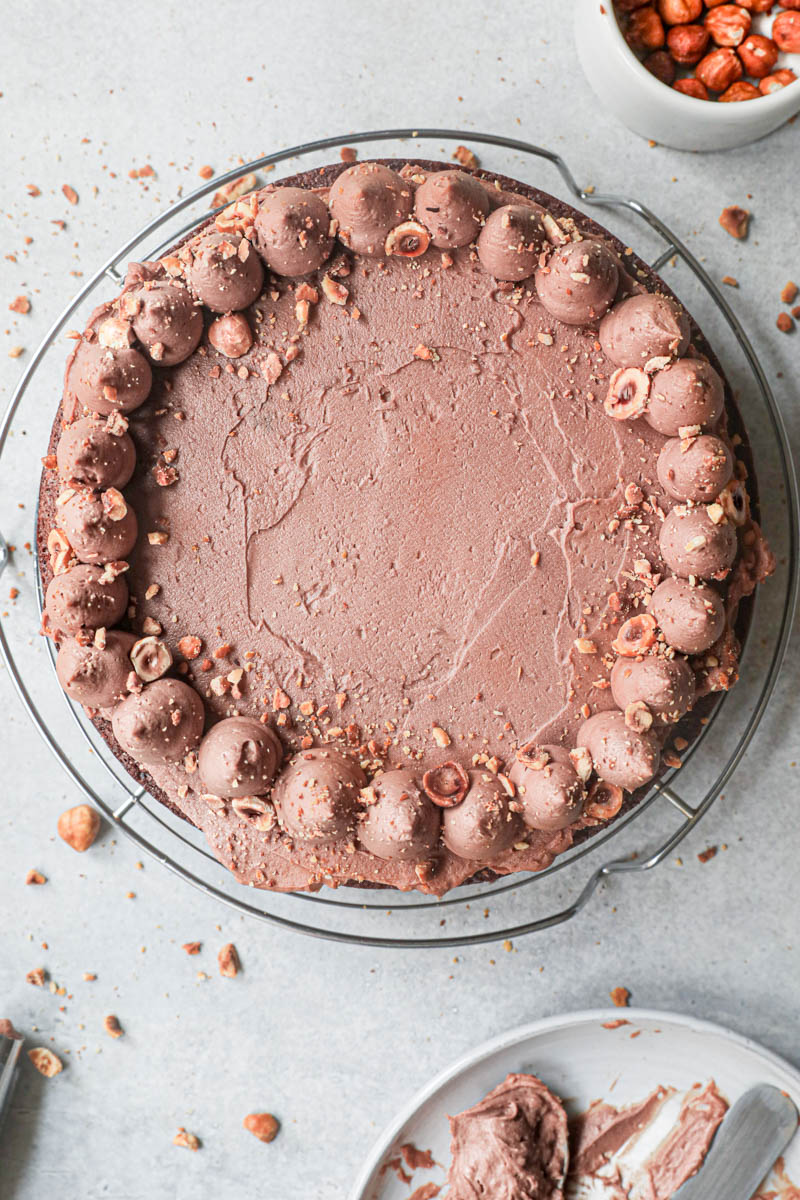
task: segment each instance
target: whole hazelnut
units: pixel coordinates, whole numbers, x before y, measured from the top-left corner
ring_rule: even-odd
[[[660,15],[667,25],[679,25],[688,23],[696,20],[702,12],[703,6],[702,0],[659,0],[658,7]]]
[[[726,90],[731,84],[741,79],[744,73],[742,63],[734,50],[729,47],[718,47],[705,56],[698,64],[695,71],[696,76],[709,90],[721,92]]]
[[[70,847],[79,852],[84,852],[93,844],[100,830],[101,820],[99,813],[87,804],[81,804],[62,813],[58,820],[57,827],[58,834]]]
[[[634,49],[647,50],[653,50],[663,47],[665,43],[665,33],[662,21],[656,9],[650,6],[635,11],[630,18],[625,35],[629,45]]]
[[[750,31],[752,20],[748,11],[736,4],[723,4],[707,13],[704,24],[714,42],[719,46],[730,47],[736,47],[746,38]]]
[[[269,1143],[276,1137],[279,1130],[279,1124],[276,1118],[270,1113],[250,1113],[243,1120],[243,1127],[250,1132],[262,1142]]]
[[[684,78],[676,81],[673,88],[681,93],[694,98],[706,101],[710,99],[708,91],[704,84],[699,80],[695,78]]]
[[[678,63],[686,65],[692,65],[698,62],[706,52],[710,41],[710,35],[704,26],[697,24],[675,25],[670,28],[667,34],[667,47],[674,60]]]
[[[762,95],[768,95],[778,91],[796,81],[797,77],[791,69],[787,68],[783,68],[776,71],[772,74],[760,80],[759,89]]]
[[[765,13],[770,13],[774,6],[776,0],[739,0],[741,6],[751,12],[760,14]],[[794,7],[795,8],[800,7],[800,0],[779,0],[783,7],[788,8]],[[712,7],[709,3],[707,6]]]
[[[758,34],[751,34],[741,44],[738,48],[738,52],[747,73],[758,80],[770,74],[778,59],[778,47],[772,39]]]
[[[772,37],[780,50],[789,53],[800,53],[800,11],[784,11],[777,15],[772,26]]]
[[[676,69],[674,60],[666,50],[657,50],[646,56],[642,63],[646,69],[664,84],[670,85],[675,81]]]
[[[759,98],[761,94],[756,86],[748,81],[741,80],[734,83],[718,97],[719,102],[739,102]]]
[[[242,313],[234,313],[217,318],[209,327],[208,332],[209,343],[219,352],[229,358],[238,358],[245,354],[251,347],[253,343],[253,337],[248,322]]]
[[[784,9],[796,10],[800,10],[800,0],[778,0],[779,6]],[[770,9],[771,9],[775,0],[771,0],[770,5]],[[761,9],[757,9],[754,11],[765,11]],[[749,7],[749,4],[744,6]]]

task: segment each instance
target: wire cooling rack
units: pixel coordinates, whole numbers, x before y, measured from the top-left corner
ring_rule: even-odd
[[[29,362],[0,426],[2,470],[18,474],[34,515],[38,499],[39,458],[46,441],[54,405],[44,403],[41,436],[14,437],[34,428],[41,407],[33,394],[58,396],[65,347],[55,341],[68,325],[81,323],[79,314],[107,278],[119,285],[127,258],[156,258],[210,215],[201,201],[231,179],[285,162],[298,171],[324,164],[344,143],[366,145],[402,158],[446,156],[451,142],[480,145],[491,158],[482,165],[553,191],[540,172],[555,170],[575,207],[602,210],[620,238],[636,244],[656,272],[670,264],[681,272],[680,291],[690,310],[704,314],[704,331],[724,365],[743,414],[762,486],[761,520],[780,562],[775,576],[756,595],[751,627],[760,633],[745,646],[739,686],[719,700],[702,734],[685,755],[678,783],[675,770],[668,772],[629,813],[537,874],[464,887],[442,899],[350,888],[283,895],[242,887],[212,856],[201,833],[159,804],[124,771],[82,711],[69,702],[56,681],[51,643],[36,636],[43,598],[36,565],[36,598],[21,624],[0,619],[0,646],[21,701],[47,745],[80,791],[141,849],[189,883],[243,914],[306,935],[366,946],[413,948],[472,945],[543,930],[567,921],[583,909],[600,885],[612,876],[646,873],[669,857],[708,811],[741,761],[769,702],[786,649],[798,592],[798,488],[783,422],[763,369],[746,334],[720,290],[696,258],[662,220],[637,200],[580,186],[560,155],[520,140],[464,131],[408,128],[365,132],[319,140],[261,157],[207,183],[150,222],[100,266],[55,322]],[[10,564],[9,548],[0,532],[0,575]],[[601,862],[601,849],[615,839],[615,856]],[[35,545],[35,514],[30,541]],[[695,304],[685,295],[693,287]]]

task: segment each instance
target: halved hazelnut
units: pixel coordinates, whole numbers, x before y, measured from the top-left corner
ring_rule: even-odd
[[[130,654],[131,661],[138,676],[143,682],[151,682],[163,676],[172,665],[173,661],[172,655],[167,645],[152,635],[143,638],[136,642],[132,648]]]
[[[112,487],[101,493],[101,502],[103,510],[108,519],[115,522],[122,520],[127,514],[127,505],[121,492],[116,488]]]
[[[618,368],[609,379],[609,389],[604,405],[606,413],[614,419],[633,419],[643,415],[647,408],[651,383],[649,375],[640,367]]]
[[[76,560],[75,554],[63,530],[53,528],[48,535],[47,548],[50,558],[50,564],[54,575],[61,574],[70,568]]]
[[[648,649],[655,643],[657,623],[655,619],[651,614],[642,613],[629,618],[620,628],[616,638],[612,644],[612,648],[620,655],[624,657],[635,657]]]
[[[630,702],[625,708],[624,713],[624,718],[626,726],[632,730],[641,733],[645,732],[651,728],[653,723],[653,717],[646,703],[640,700]]]
[[[468,775],[462,766],[454,761],[448,761],[424,773],[422,780],[422,786],[425,793],[434,804],[443,808],[455,806],[463,801],[469,789],[470,783]]]
[[[725,514],[735,526],[741,526],[746,522],[749,516],[749,502],[747,492],[741,480],[732,479],[717,497],[717,504],[721,506]]]
[[[385,242],[385,254],[412,258],[420,256],[427,250],[430,243],[430,235],[425,227],[418,222],[411,220],[402,223],[390,231]]]
[[[624,791],[618,786],[598,779],[590,790],[587,804],[584,811],[584,815],[594,821],[604,821],[616,816],[622,805]]]
[[[550,753],[533,740],[516,749],[516,757],[519,762],[533,770],[542,770],[550,761]]]

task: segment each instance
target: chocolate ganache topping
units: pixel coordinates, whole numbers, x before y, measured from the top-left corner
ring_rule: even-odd
[[[61,644],[58,676],[70,696],[85,705],[114,750],[154,794],[204,831],[215,853],[244,883],[287,891],[353,882],[443,893],[482,872],[493,876],[543,868],[677,760],[673,738],[686,713],[736,681],[738,604],[771,569],[772,559],[749,509],[746,468],[729,427],[736,414],[707,346],[674,296],[612,236],[555,199],[511,180],[429,164],[361,163],[311,173],[236,200],[158,262],[131,263],[122,294],[96,310],[70,358],[42,485],[39,536],[46,596],[43,630]]]

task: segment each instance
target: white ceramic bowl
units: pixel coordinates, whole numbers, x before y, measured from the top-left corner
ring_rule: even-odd
[[[591,86],[603,104],[627,127],[641,136],[678,149],[708,151],[733,148],[761,138],[772,132],[800,110],[800,79],[777,92],[754,100],[736,103],[706,102],[687,96],[660,82],[645,68],[626,44],[613,11],[613,0],[574,0],[575,33],[579,60]],[[781,65],[791,65],[799,75],[797,55],[782,55]]]

